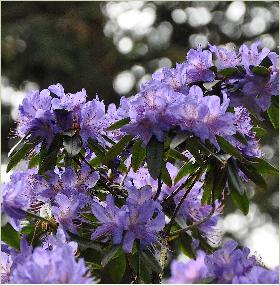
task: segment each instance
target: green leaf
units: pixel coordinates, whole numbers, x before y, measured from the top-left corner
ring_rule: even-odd
[[[174,149],[181,144],[190,136],[189,132],[178,132],[176,135],[171,141],[170,145],[170,149]]]
[[[206,277],[208,278],[201,279],[194,282],[193,284],[214,284],[214,282],[218,279],[214,277]]]
[[[161,178],[164,183],[168,186],[171,187],[172,185],[172,179],[167,169],[165,161],[162,166],[161,174]]]
[[[228,180],[231,185],[231,188],[233,188],[242,195],[245,192],[244,187],[239,175],[238,174],[238,169],[234,160],[231,160],[228,165]]]
[[[59,134],[57,134],[54,138],[49,148],[47,149],[42,149],[41,147],[40,154],[39,173],[39,174],[43,175],[46,171],[50,170],[52,170],[56,167],[58,153],[61,147],[62,147],[63,137]],[[42,154],[43,152],[43,156],[41,156]]]
[[[188,162],[189,160],[186,156],[174,149],[170,149],[168,152],[168,156],[174,159],[179,160],[184,162]]]
[[[267,111],[269,118],[271,122],[271,123],[275,129],[278,129],[279,127],[279,108],[278,104],[272,104],[268,110]]]
[[[90,138],[88,141],[88,145],[90,149],[94,152],[97,157],[103,158],[106,151],[103,147],[94,140]]]
[[[212,82],[209,82],[203,83],[203,85],[207,90],[211,90],[214,86],[221,82],[221,80],[216,80]]]
[[[116,158],[127,146],[132,139],[134,137],[130,135],[125,135],[121,140],[110,148],[105,154],[104,162],[107,162],[112,160]]]
[[[186,147],[188,151],[192,154],[198,164],[199,163],[201,165],[203,164],[203,160],[202,155],[203,152],[200,152],[203,150],[200,150],[201,146],[201,143],[199,139],[195,138],[188,138],[186,141]]]
[[[129,123],[131,119],[129,118],[126,118],[122,119],[114,123],[109,127],[108,126],[107,130],[110,131],[121,128],[123,126]]]
[[[121,253],[118,257],[111,260],[107,266],[108,272],[111,278],[114,282],[115,283],[119,283],[122,279],[125,273],[126,269],[126,259],[124,253]]]
[[[209,204],[211,203],[211,194],[214,186],[215,170],[215,166],[212,165],[214,164],[210,164],[209,169],[206,174],[203,186],[203,194],[201,200],[202,205]]]
[[[183,253],[187,256],[192,259],[196,259],[196,252],[192,245],[192,238],[186,233],[182,233],[180,236],[180,247]]]
[[[141,165],[146,156],[146,149],[142,147],[142,143],[140,139],[136,140],[133,146],[132,151],[132,157],[131,162],[132,168],[134,172],[138,172],[137,171]]]
[[[219,74],[220,74],[224,77],[229,77],[234,76],[239,74],[240,72],[237,68],[233,67],[234,68],[226,68],[220,71],[219,70]]]
[[[245,145],[249,144],[248,143],[247,139],[239,132],[237,132],[237,133],[233,135],[238,141]]]
[[[149,250],[145,250],[140,252],[140,256],[144,263],[149,267],[155,272],[157,273],[161,273],[162,271],[162,269],[159,262],[155,257]]]
[[[259,158],[251,158],[251,162],[250,162],[252,166],[256,168],[256,169],[259,173],[275,175],[278,175],[279,171],[279,170],[263,159]]]
[[[255,134],[257,138],[259,138],[264,137],[267,133],[267,131],[265,129],[258,126],[254,127],[253,126],[252,130]]]
[[[147,159],[146,157],[147,165],[150,174],[153,179],[157,179],[159,177],[161,170],[163,160],[164,144],[163,142],[159,142],[156,138],[157,137],[153,136],[147,145]]]
[[[117,252],[121,250],[121,246],[119,245],[114,245],[103,257],[101,263],[101,264],[104,268],[109,262],[109,261],[113,259],[117,253]]]
[[[38,154],[34,156],[29,160],[29,163],[28,168],[32,168],[38,165],[40,161],[40,155]]]
[[[101,247],[98,243],[93,242],[92,240],[81,237],[79,235],[72,233],[68,231],[67,232],[72,240],[76,241],[81,249],[81,250],[88,249],[93,249],[101,253],[103,252],[102,248]]]
[[[222,168],[223,169],[218,169],[215,171],[214,188],[214,199],[220,199],[222,193],[225,187],[226,183],[228,179],[228,167],[227,165]]]
[[[194,163],[190,161],[186,163],[180,168],[180,169],[177,174],[174,180],[174,184],[176,185],[179,181],[187,175],[193,172],[199,168],[199,165],[196,163]]]
[[[25,140],[27,136],[26,134],[26,136],[20,139],[11,149],[8,154],[8,157],[10,157],[15,154],[18,148]]]
[[[76,135],[75,135],[71,137],[67,136],[65,136],[63,141],[63,145],[65,149],[70,157],[74,157],[74,156],[78,155],[82,148],[82,142],[80,136]]]
[[[9,223],[2,227],[1,228],[1,237],[2,241],[3,241],[8,245],[12,247],[17,250],[21,249],[20,248],[20,235]]]
[[[267,189],[267,185],[264,179],[258,172],[256,168],[255,168],[251,165],[247,165],[243,164],[238,161],[237,160],[237,164],[241,171],[253,182],[258,186],[264,189]]]
[[[270,74],[270,72],[268,68],[261,66],[254,66],[251,70],[254,74],[262,76],[269,76]]]
[[[26,157],[35,146],[39,142],[35,142],[31,143],[28,143],[24,144],[21,148],[10,157],[9,163],[8,163],[6,172],[8,172],[17,165],[20,161]]]
[[[222,137],[216,135],[217,141],[222,150],[227,153],[233,156],[241,161],[245,160],[244,159],[241,153],[231,144]]]
[[[244,215],[247,215],[249,211],[249,201],[247,195],[245,191],[243,192],[245,193],[241,194],[233,187],[231,182],[229,180],[229,187],[231,198],[234,204],[237,208],[241,210]]]

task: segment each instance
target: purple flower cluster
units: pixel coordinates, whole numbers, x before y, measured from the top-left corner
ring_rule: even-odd
[[[50,236],[46,239],[45,245],[41,247],[37,247],[33,250],[31,246],[29,246],[24,238],[22,239],[20,253],[9,249],[1,254],[2,259],[1,264],[1,279],[2,283],[21,284],[52,284],[56,283],[61,284],[80,284],[93,283],[94,281],[88,274],[88,270],[83,259],[81,258],[77,260],[75,254],[77,247],[74,242],[66,243],[65,236],[61,230],[58,230],[58,233],[56,237]]]
[[[129,99],[126,106],[131,122],[121,129],[122,131],[139,136],[146,145],[154,134],[159,141],[163,141],[166,135],[170,130],[178,128],[181,130],[193,132],[203,142],[207,139],[219,149],[215,136],[230,136],[238,132],[242,133],[243,129],[236,128],[235,115],[227,111],[230,104],[240,108],[244,106],[257,113],[267,110],[270,106],[271,96],[278,95],[278,82],[279,74],[277,61],[279,56],[275,53],[271,53],[267,48],[258,53],[258,43],[254,43],[249,49],[245,44],[241,46],[238,54],[231,50],[210,45],[210,51],[199,48],[196,50],[192,49],[188,52],[186,61],[181,64],[177,64],[175,68],[164,68],[152,76],[152,80],[142,85],[139,93]],[[222,77],[218,74],[216,76],[212,69],[214,65],[212,59],[213,53],[216,58],[216,64],[219,70],[235,68],[238,74],[226,79],[222,89],[222,94],[208,96],[202,89],[201,82],[212,82],[216,79],[221,81]],[[265,57],[269,57],[272,62],[269,76],[261,76],[253,73],[251,68],[260,64]],[[241,65],[243,72],[237,70]]]
[[[250,250],[246,247],[239,250],[237,242],[231,240],[226,242],[224,246],[213,253],[208,255],[202,252],[199,252],[197,257],[195,260],[191,260],[187,262],[181,262],[173,261],[171,265],[171,278],[169,279],[169,283],[176,284],[193,283],[206,278],[213,278],[214,283],[223,284],[279,284],[279,275],[277,270],[269,270],[259,265],[254,256],[249,256]]]
[[[134,242],[136,239],[140,240],[140,245],[145,248],[147,246],[157,241],[158,237],[157,236],[158,232],[162,230],[165,225],[165,220],[164,215],[158,202],[155,202],[152,198],[152,189],[147,185],[139,190],[135,188],[131,188],[125,205],[120,208],[115,205],[113,197],[108,194],[106,201],[106,205],[104,206],[97,202],[92,203],[92,212],[101,224],[94,232],[91,238],[96,239],[103,236],[112,236],[114,245],[122,243],[124,252],[131,252],[133,247]]]

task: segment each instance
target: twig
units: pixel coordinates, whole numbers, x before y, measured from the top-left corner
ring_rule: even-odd
[[[123,185],[126,179],[131,168],[131,164],[130,164],[127,170],[127,172],[125,172],[125,174],[120,184],[120,186],[124,186]]]
[[[195,174],[192,174],[186,179],[184,183],[183,183],[175,190],[168,196],[163,200],[164,203],[170,200],[178,193],[187,185],[188,181],[193,179],[193,177],[198,173],[193,173]]]
[[[168,224],[166,230],[166,234],[169,235],[173,222],[174,222],[178,212],[181,206],[189,193],[195,184],[198,179],[199,179],[203,172],[203,169],[200,169],[200,170],[195,177],[190,185],[181,199],[179,203],[176,207],[174,212],[169,223]]]
[[[162,173],[160,172],[158,179],[158,186],[157,191],[153,199],[153,200],[157,200],[157,199],[160,195],[162,186],[162,182],[161,177]]]
[[[215,210],[215,202],[214,195],[214,191],[212,188],[211,195],[211,209],[207,216],[206,216],[202,219],[199,221],[195,222],[188,226],[182,229],[173,232],[169,235],[172,236],[177,235],[187,231],[204,223],[205,222],[214,214]]]

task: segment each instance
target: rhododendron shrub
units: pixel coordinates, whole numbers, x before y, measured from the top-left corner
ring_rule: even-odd
[[[257,42],[250,46],[242,45],[238,52],[210,45],[205,51],[200,48],[188,50],[185,61],[172,68],[165,68],[154,73],[151,80],[143,84],[138,93],[128,98],[121,97],[119,107],[111,103],[107,108],[98,96],[88,101],[85,89],[75,93],[67,93],[59,82],[40,91],[33,91],[27,94],[19,107],[17,134],[20,140],[9,153],[8,173],[13,169],[9,182],[2,185],[2,283],[56,283],[88,284],[97,283],[203,283],[278,283],[278,269],[268,269],[253,256],[248,248],[243,248],[231,240],[218,247],[211,242],[217,231],[217,224],[227,204],[232,204],[246,216],[249,210],[249,198],[246,188],[248,180],[265,190],[266,184],[263,175],[278,175],[278,170],[263,159],[259,142],[262,128],[268,124],[278,129],[278,55],[265,48],[260,50]],[[180,262],[175,258],[181,251],[191,259],[186,262]]]

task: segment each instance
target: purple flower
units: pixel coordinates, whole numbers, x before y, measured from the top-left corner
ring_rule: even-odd
[[[12,256],[4,252],[1,252],[1,283],[6,284],[10,283],[11,268],[13,263]]]
[[[234,108],[234,114],[235,118],[234,123],[235,126],[237,131],[246,138],[247,142],[247,144],[241,143],[239,140],[232,136],[225,136],[225,139],[229,141],[230,143],[236,147],[244,154],[248,156],[255,157],[261,157],[262,153],[259,145],[258,142],[255,137],[255,133],[252,130],[253,127],[249,113],[247,109],[243,107],[238,107]]]
[[[78,197],[74,196],[68,197],[64,194],[60,193],[56,195],[55,200],[55,206],[52,207],[52,213],[63,229],[69,230],[72,232],[76,232],[76,227],[73,223],[73,219],[76,219],[78,216],[80,208],[80,202]]]
[[[135,189],[131,189],[127,201],[127,216],[124,222],[125,235],[123,241],[123,248],[124,252],[131,252],[132,250],[135,239],[140,239],[140,245],[144,248],[149,245],[150,245],[158,240],[158,232],[164,228],[165,224],[165,219],[164,215],[159,208],[159,204],[154,201],[151,197],[152,195],[152,189],[148,186],[139,190]]]
[[[5,213],[9,216],[15,219],[22,219],[25,215],[25,211],[29,208],[30,204],[30,197],[26,194],[25,189],[26,185],[24,181],[25,180],[21,180],[17,182],[10,182],[6,184],[3,185],[2,192],[3,190],[2,197],[3,201],[2,202],[2,208]]]
[[[271,103],[271,96],[278,96],[279,92],[279,78],[277,73],[273,73],[270,77],[256,76],[257,75],[247,77],[244,85],[242,89],[242,91],[246,97],[250,100],[254,102],[255,104],[260,110],[265,111],[270,107]]]
[[[248,73],[251,73],[250,68],[250,66],[255,66],[260,64],[265,57],[269,55],[270,51],[268,48],[263,48],[261,52],[258,51],[258,46],[260,45],[260,41],[257,41],[250,46],[250,48],[244,44],[240,47],[239,52],[241,56],[241,63],[245,68]]]
[[[98,98],[88,102],[82,106],[79,120],[80,128],[80,135],[83,141],[84,145],[86,145],[88,138],[92,138],[100,141],[104,141],[101,136],[105,123],[104,122],[105,110],[105,106],[103,102],[98,100]]]
[[[212,57],[212,52],[205,50],[203,52],[201,47],[200,46],[197,50],[193,49],[189,50],[187,54],[186,68],[187,78],[188,82],[204,81],[208,82],[214,80],[215,76],[214,72],[209,69],[209,68],[213,66]]]
[[[178,212],[178,216],[182,218],[186,221],[190,221],[192,223],[200,221],[206,217],[210,213],[211,209],[211,205],[201,205],[201,200],[203,192],[202,188],[203,182],[196,182],[194,186],[190,192],[187,196]],[[208,220],[199,226],[199,229],[207,235],[211,235],[213,232],[220,216],[221,209],[219,204],[217,200],[214,213]],[[181,200],[181,199],[184,194],[184,190],[183,190],[177,194],[174,199],[175,203],[178,204]]]
[[[138,135],[142,140],[146,145],[154,134],[157,139],[162,142],[165,137],[165,133],[169,130],[171,125],[167,116],[166,111],[170,102],[176,98],[173,91],[170,86],[165,85],[158,82],[152,81],[147,84],[142,86],[140,93],[130,99],[130,107],[129,114],[131,121],[128,125],[124,126],[121,130],[128,133],[132,135]]]
[[[19,107],[19,114],[17,131],[19,136],[23,137],[30,132],[33,138],[40,137],[46,141],[48,146],[49,146],[57,130],[54,124],[54,118],[53,114],[51,110],[51,98],[49,90],[45,89],[40,92],[38,91],[34,91],[27,94],[22,103]]]
[[[208,108],[208,114],[203,118],[203,122],[206,128],[197,131],[197,134],[203,142],[207,138],[219,151],[219,146],[216,140],[215,135],[224,136],[229,135],[233,135],[236,131],[234,124],[234,116],[231,112],[226,112],[230,101],[227,97],[225,93],[223,95],[223,102],[221,105],[219,96],[205,96],[202,101]]]
[[[79,284],[93,283],[93,279],[88,276],[88,270],[86,267],[83,258],[76,261],[72,249],[67,244],[60,247],[55,247],[52,251],[37,247],[32,254],[25,256],[23,263],[18,263],[11,273],[10,280],[12,284]]]
[[[54,110],[57,109],[62,109],[70,111],[75,111],[76,109],[80,109],[81,105],[83,105],[86,101],[86,97],[87,97],[85,88],[75,94],[70,93],[64,94],[64,89],[61,84],[57,83],[59,84],[49,86],[49,90],[53,93],[59,97],[57,98],[53,98],[52,101],[52,107]]]
[[[238,244],[235,241],[231,240],[226,242],[224,246],[220,249],[216,251],[212,254],[205,257],[205,264],[208,269],[208,276],[217,278],[217,283],[232,283],[234,277],[245,276],[251,271],[252,267],[256,265],[256,261],[254,256],[248,257],[250,250],[246,247],[242,249],[237,249]]]
[[[93,202],[92,207],[92,212],[95,216],[102,224],[102,225],[96,228],[91,237],[94,240],[98,238],[107,235],[105,236],[113,235],[113,244],[120,244],[122,239],[123,229],[122,219],[126,212],[122,209],[120,209],[115,205],[114,200],[112,195],[108,195],[106,198],[106,205],[102,206],[97,202]]]
[[[279,284],[279,270],[277,269],[273,270],[269,270],[264,268],[260,266],[255,266],[246,274],[247,275],[234,277],[232,281],[233,284]]]
[[[196,260],[190,260],[186,262],[172,261],[171,266],[171,276],[168,281],[169,284],[192,284],[197,281],[206,278],[207,273],[207,269],[204,263],[204,261],[205,253],[201,251],[198,251]]]
[[[214,53],[217,58],[217,66],[218,70],[222,70],[228,68],[235,67],[239,65],[240,65],[240,59],[235,52],[235,51],[228,49],[224,48],[220,48],[214,45],[210,45],[209,43],[210,50],[213,54]]]

